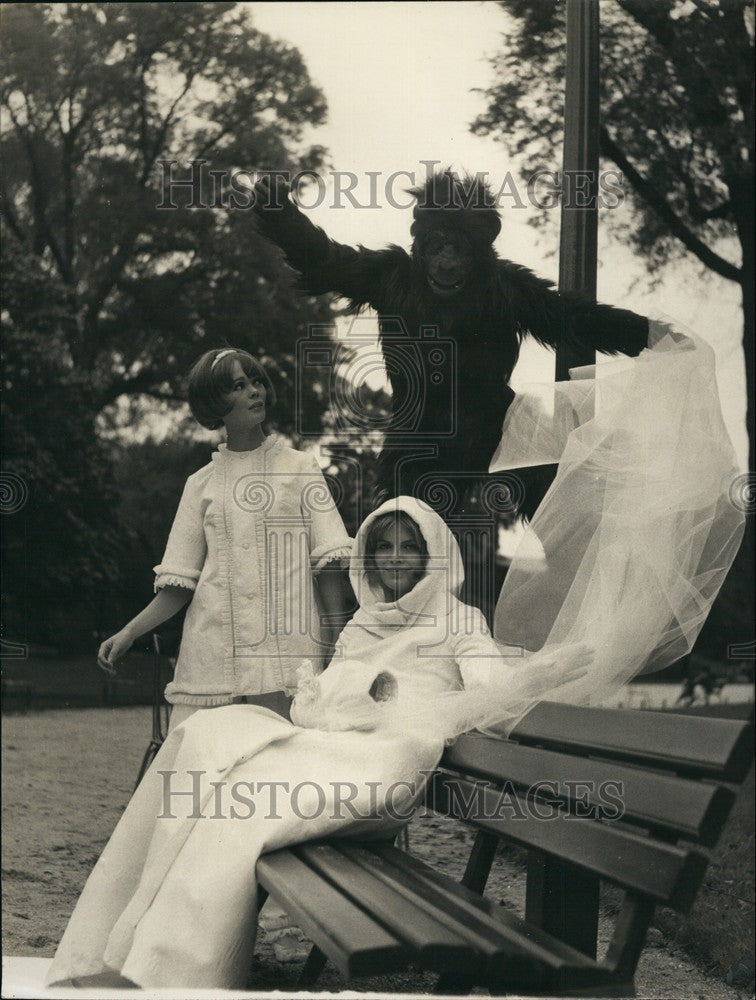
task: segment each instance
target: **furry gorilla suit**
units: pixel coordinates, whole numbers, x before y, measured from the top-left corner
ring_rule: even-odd
[[[584,297],[557,293],[552,284],[512,261],[498,258],[492,245],[502,226],[490,192],[478,177],[461,179],[448,170],[433,175],[424,186],[411,191],[417,200],[410,232],[414,238],[411,254],[393,244],[381,250],[357,249],[332,241],[289,200],[287,184],[263,178],[257,185],[255,208],[261,232],[282,249],[289,264],[301,275],[301,288],[312,294],[334,292],[348,299],[351,312],[370,306],[379,314],[380,342],[392,390],[392,418],[379,461],[378,499],[407,493],[434,502],[430,481],[446,480],[457,500],[450,506],[446,494],[443,513],[462,512],[465,492],[484,477],[501,435],[502,420],[515,394],[508,385],[524,335],[529,334],[544,346],[579,345],[604,352],[636,355],[647,345],[648,320],[631,312],[593,303]],[[522,512],[532,514],[539,498],[528,496]]]

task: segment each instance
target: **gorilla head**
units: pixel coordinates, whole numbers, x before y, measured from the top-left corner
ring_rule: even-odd
[[[479,269],[480,261],[488,263],[495,256],[492,245],[500,230],[501,224],[491,193],[479,176],[460,178],[448,169],[431,176],[424,186],[411,189],[417,201],[413,214],[414,220],[410,231],[414,239],[412,251],[414,260],[422,270],[427,285],[436,297],[453,298],[463,292]]]

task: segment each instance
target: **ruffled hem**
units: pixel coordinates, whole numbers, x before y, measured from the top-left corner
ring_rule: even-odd
[[[174,705],[185,705],[203,707],[219,707],[234,704],[236,696],[229,694],[220,695],[175,693],[166,692],[165,697],[169,704]]]
[[[168,586],[173,586],[183,588],[192,591],[196,590],[196,580],[174,574],[161,574],[155,578],[154,589],[156,593],[160,590]]]
[[[288,685],[284,685],[274,691],[260,692],[243,696],[228,694],[215,695],[203,694],[193,694],[181,692],[173,693],[166,690],[165,699],[170,705],[183,705],[210,708],[226,706],[240,703],[241,697],[259,697],[280,692],[289,697],[293,697],[297,690],[296,685]]]
[[[201,571],[196,569],[183,566],[173,567],[160,564],[152,568],[156,576],[154,587],[155,592],[167,586],[176,586],[191,590],[195,590]]]
[[[353,544],[350,539],[350,544],[327,550],[324,551],[322,547],[313,551],[310,556],[312,572],[316,573],[331,563],[338,561],[344,567],[348,566],[349,561],[351,557]]]

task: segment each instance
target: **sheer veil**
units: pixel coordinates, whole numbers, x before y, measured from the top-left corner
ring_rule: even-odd
[[[519,466],[530,449],[543,461],[559,461],[558,475],[521,541],[524,558],[514,558],[497,603],[494,628],[497,638],[536,651],[585,642],[595,651],[592,666],[585,678],[559,691],[558,700],[587,699],[595,703],[637,674],[663,669],[690,651],[737,552],[744,529],[744,513],[730,496],[739,470],[720,409],[712,348],[699,339],[678,334],[663,324],[653,324],[649,348],[636,359],[623,359],[571,372],[571,381],[551,386],[551,407],[534,395],[518,397],[506,419],[502,436],[509,462],[505,465],[495,455],[490,471]]]
[[[744,513],[733,497],[739,470],[719,405],[713,351],[705,342],[655,322],[647,348],[636,358],[615,359],[571,372],[571,381],[537,387],[518,396],[507,413],[491,473],[558,461],[558,474],[524,535],[511,564],[495,610],[494,635],[499,644],[523,649],[522,658],[502,658],[505,669],[490,669],[488,682],[472,689],[388,703],[384,723],[418,734],[447,739],[475,727],[507,732],[540,699],[576,704],[599,704],[635,675],[663,669],[690,651],[737,552],[744,531]]]

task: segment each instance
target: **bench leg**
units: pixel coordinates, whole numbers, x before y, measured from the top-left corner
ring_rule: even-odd
[[[596,958],[599,900],[599,879],[559,860],[547,857],[540,852],[531,850],[528,857],[526,897],[526,920],[532,923],[592,958]]]
[[[155,758],[162,744],[153,738],[150,742],[143,757],[134,788],[135,791],[146,772]]]
[[[316,981],[326,964],[327,960],[327,956],[315,945],[313,945],[302,970],[299,978],[298,985],[303,986],[313,985]]]
[[[482,895],[484,891],[499,842],[499,838],[482,830],[477,833],[474,843],[461,883],[465,886]]]

